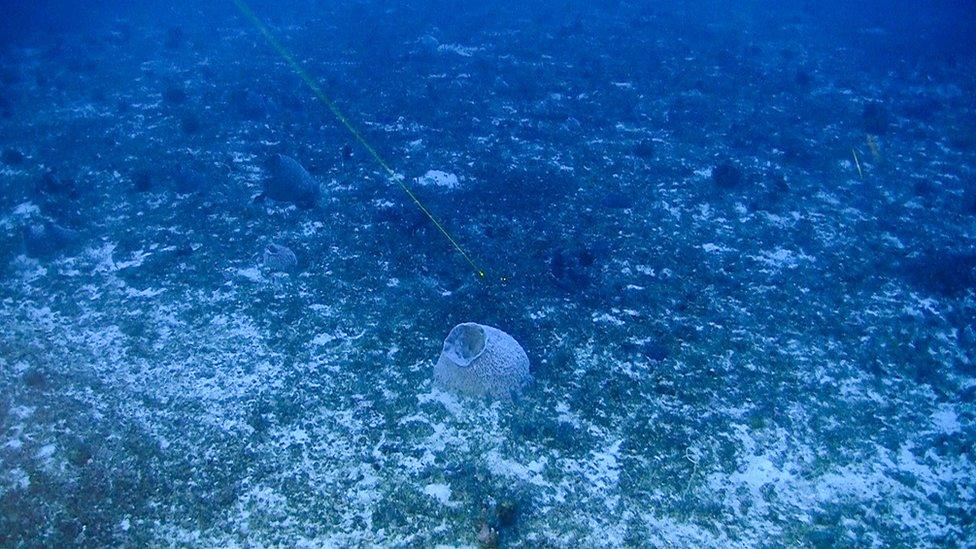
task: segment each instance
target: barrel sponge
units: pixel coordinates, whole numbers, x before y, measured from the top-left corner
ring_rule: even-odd
[[[453,328],[444,342],[443,349],[434,369],[435,382],[444,388],[463,395],[475,397],[510,398],[519,392],[532,379],[529,370],[529,360],[523,348],[508,334],[496,328],[475,323],[462,323]]]

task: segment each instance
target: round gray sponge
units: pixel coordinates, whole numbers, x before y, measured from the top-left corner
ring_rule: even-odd
[[[294,252],[286,246],[271,243],[265,248],[263,261],[265,266],[273,272],[289,272],[294,270],[297,266],[297,258]]]
[[[523,348],[508,334],[496,328],[475,323],[462,323],[453,328],[444,342],[443,349],[434,369],[435,382],[447,389],[463,395],[475,397],[509,398],[519,392],[532,379],[529,370],[529,360]]]

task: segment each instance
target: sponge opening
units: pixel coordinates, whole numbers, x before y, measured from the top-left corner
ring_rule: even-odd
[[[467,367],[484,352],[487,342],[487,335],[483,327],[475,323],[463,323],[453,328],[445,340],[443,351],[450,361],[459,367]]]

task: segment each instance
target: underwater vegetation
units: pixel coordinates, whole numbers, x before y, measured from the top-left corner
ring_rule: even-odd
[[[976,46],[972,3],[632,0],[456,3],[445,0],[302,2],[150,2],[5,2],[0,29],[0,547],[75,546],[547,547],[973,546],[976,536]]]

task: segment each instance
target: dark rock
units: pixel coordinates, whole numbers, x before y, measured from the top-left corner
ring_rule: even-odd
[[[167,30],[164,42],[164,46],[166,49],[173,50],[179,49],[183,45],[184,39],[184,33],[181,27],[172,27]]]
[[[31,368],[23,374],[23,380],[26,386],[30,388],[39,390],[44,389],[47,385],[47,379],[44,373],[37,369]]]
[[[2,161],[9,166],[18,166],[24,163],[25,155],[17,149],[10,147],[6,147],[2,153]]]
[[[631,198],[627,193],[610,191],[601,197],[601,205],[606,208],[613,209],[626,209],[632,207],[633,200]]]
[[[934,195],[936,190],[935,184],[928,178],[917,178],[912,184],[912,192],[917,196],[921,198],[928,198]]]
[[[0,83],[9,86],[20,83],[23,79],[21,71],[13,67],[5,67],[0,70]]]
[[[185,165],[178,166],[178,168],[174,177],[174,190],[179,194],[189,194],[203,192],[208,188],[207,177],[200,171],[192,167]]]
[[[80,438],[76,437],[72,437],[69,441],[65,443],[65,452],[68,462],[77,467],[83,467],[89,464],[94,457],[94,450],[93,446]]]
[[[194,253],[194,249],[191,244],[185,243],[180,243],[173,252],[174,256],[180,258],[186,258],[191,257]]]
[[[53,195],[71,198],[77,198],[80,194],[78,187],[72,179],[64,178],[59,177],[52,169],[47,169],[35,183],[35,191],[40,194],[47,195]]]
[[[655,147],[653,141],[649,140],[642,140],[634,145],[633,154],[638,158],[646,160],[651,159],[655,153]]]
[[[595,253],[584,247],[573,247],[563,248],[554,249],[549,259],[549,272],[555,281],[557,286],[566,291],[575,292],[585,290],[591,286],[595,277],[593,270],[596,259]]]
[[[903,273],[907,280],[922,290],[943,297],[957,297],[971,290],[976,289],[976,253],[970,252],[946,251],[937,250],[926,252],[917,257],[907,261],[903,265]]]
[[[52,222],[44,222],[39,224],[33,224],[24,228],[23,239],[26,253],[31,257],[42,258],[53,256],[81,241],[81,232],[67,228]]]
[[[13,114],[13,102],[1,88],[0,91],[0,117],[7,119],[12,118]]]
[[[961,202],[961,207],[964,214],[976,215],[976,183],[975,183],[964,192]]]
[[[794,83],[798,86],[802,88],[806,88],[810,87],[813,82],[813,78],[811,74],[807,70],[800,68],[802,69],[797,69],[794,75]]]
[[[184,103],[187,99],[187,93],[182,87],[175,85],[171,85],[166,87],[163,93],[163,100],[167,103],[174,105],[179,105]]]
[[[265,181],[265,194],[272,199],[285,202],[291,202],[303,208],[310,208],[315,206],[319,198],[320,192],[318,183],[305,169],[299,162],[292,158],[281,154],[276,154],[270,160],[269,164],[270,176]]]
[[[929,120],[942,109],[942,104],[937,99],[926,97],[921,97],[903,104],[899,110],[905,117],[915,120]]]
[[[268,100],[263,96],[251,90],[242,91],[238,90],[230,94],[230,102],[241,117],[247,120],[261,120],[267,115],[269,108]]]
[[[963,123],[957,126],[951,127],[947,133],[947,139],[950,146],[957,150],[967,152],[976,151],[976,125]]]
[[[670,355],[670,350],[664,343],[654,337],[649,339],[638,342],[627,342],[622,345],[623,351],[637,355],[651,362],[658,362],[667,359]]]
[[[187,113],[181,117],[180,126],[183,133],[187,135],[197,134],[202,126],[198,117],[191,113]]]
[[[741,170],[730,162],[722,162],[713,169],[711,178],[716,187],[723,189],[730,189],[738,187],[743,183],[743,176]]]
[[[512,501],[503,501],[497,505],[496,512],[497,523],[500,529],[508,528],[514,525],[517,517],[517,505]]]
[[[767,180],[769,187],[769,191],[777,195],[782,195],[788,193],[790,190],[790,186],[784,174],[777,171],[767,173]]]
[[[670,350],[665,345],[658,341],[653,341],[648,343],[643,344],[640,351],[643,356],[650,361],[657,362],[667,359],[670,355]]]
[[[945,379],[945,372],[943,371],[942,364],[934,361],[928,360],[930,351],[929,346],[923,343],[918,345],[918,348],[922,354],[922,356],[913,357],[908,366],[905,373],[916,382],[920,384],[926,384],[936,387],[942,385]]]
[[[889,114],[885,107],[879,102],[870,102],[865,105],[862,114],[862,123],[864,131],[870,134],[879,135],[885,135],[889,124]]]
[[[790,190],[789,184],[784,174],[777,171],[773,171],[764,175],[764,186],[763,190],[753,195],[753,198],[748,202],[750,209],[762,211],[769,211],[779,204],[788,194]]]
[[[151,172],[147,169],[140,169],[133,173],[131,178],[133,189],[138,192],[146,192],[151,190],[153,186],[153,180]]]
[[[976,319],[971,321],[973,325],[965,326],[959,330],[957,339],[961,350],[969,357],[968,360],[970,367],[976,362]]]

